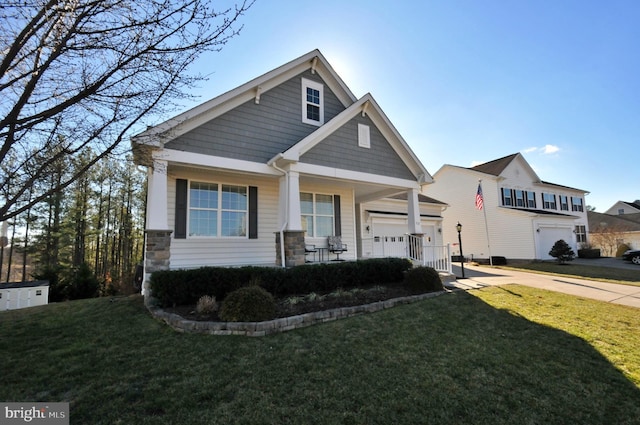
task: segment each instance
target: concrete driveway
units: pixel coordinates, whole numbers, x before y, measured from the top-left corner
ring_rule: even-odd
[[[640,286],[622,285],[589,280],[511,270],[506,270],[481,266],[465,265],[465,279],[460,278],[446,285],[460,289],[476,289],[488,286],[494,286],[510,284],[517,284],[564,293],[576,296],[640,308]],[[456,276],[461,276],[460,266],[453,266],[453,271]]]

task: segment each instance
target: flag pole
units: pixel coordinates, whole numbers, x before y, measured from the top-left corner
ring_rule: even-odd
[[[482,209],[483,211],[485,224],[485,228],[487,240],[487,244],[488,250],[489,255],[490,265],[493,266],[493,263],[491,253],[490,242],[488,226],[487,218],[486,214],[486,210],[483,205]],[[482,179],[479,179],[479,186],[481,192],[481,185]]]

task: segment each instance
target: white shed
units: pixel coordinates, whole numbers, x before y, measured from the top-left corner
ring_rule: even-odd
[[[49,281],[44,280],[42,281],[36,281],[0,284],[0,311],[11,310],[35,306],[48,304],[49,286]]]

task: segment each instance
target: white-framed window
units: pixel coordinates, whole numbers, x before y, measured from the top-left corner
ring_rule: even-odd
[[[188,228],[190,237],[247,237],[248,202],[247,187],[224,184],[191,181],[189,189],[189,214]]]
[[[370,148],[370,129],[368,125],[358,123],[358,146],[361,147],[366,148]]]
[[[305,231],[307,236],[312,237],[323,237],[332,236],[334,231],[334,202],[333,195],[310,193],[300,192],[301,214],[302,226]]]
[[[542,194],[543,202],[543,208],[546,209],[557,209],[556,199],[556,195],[554,194],[544,193]]]
[[[535,192],[529,191],[526,192],[527,203],[527,207],[530,208],[536,208],[536,203]]]
[[[586,226],[582,225],[576,225],[575,227],[576,241],[578,243],[586,243],[587,241]]]
[[[514,206],[514,203],[511,189],[507,188],[502,188],[502,194],[503,206]]]
[[[568,199],[567,196],[563,195],[560,195],[559,197],[560,205],[560,209],[563,210],[568,211],[569,209]]]
[[[515,192],[515,206],[518,207],[524,207],[525,205],[524,191],[516,189]]]
[[[302,78],[302,121],[305,123],[319,126],[324,124],[324,98],[323,93],[324,86],[317,82]]]
[[[571,203],[572,211],[578,211],[583,212],[584,208],[583,207],[583,203],[582,198],[578,197],[571,197]]]

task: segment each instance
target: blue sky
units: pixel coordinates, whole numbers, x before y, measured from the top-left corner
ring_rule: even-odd
[[[448,1],[356,0],[344,1],[258,0],[240,21],[245,25],[240,35],[228,42],[222,51],[202,57],[192,70],[212,75],[198,89],[199,102],[215,97],[318,47],[357,98],[369,91],[432,175],[444,164],[471,166],[521,151],[542,180],[587,190],[586,203],[602,213],[618,200],[632,201],[640,197],[640,1],[501,0]]]

